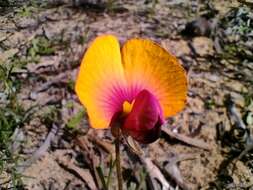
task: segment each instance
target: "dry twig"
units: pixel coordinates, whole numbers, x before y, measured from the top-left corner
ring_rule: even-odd
[[[227,111],[227,113],[231,123],[231,126],[233,126],[238,129],[243,129],[241,130],[246,131],[247,128],[242,119],[241,115],[238,111],[235,106],[235,104],[232,99],[230,95],[227,95],[226,98],[225,103]],[[253,150],[253,135],[251,131],[248,133],[246,132],[244,136],[243,135],[245,142],[245,147],[243,151],[240,154],[234,161],[235,162],[237,162],[239,160],[249,152],[252,150]]]
[[[240,113],[238,112],[233,101],[232,100],[231,96],[229,95],[226,96],[225,104],[227,109],[227,113],[229,118],[231,122],[231,127],[234,123],[235,127],[236,127],[244,129],[246,129],[246,127],[243,121],[242,121]]]
[[[205,142],[201,140],[197,139],[194,139],[190,137],[186,136],[182,134],[172,132],[171,130],[165,127],[162,128],[162,129],[165,133],[171,137],[183,142],[190,145],[206,150],[211,150],[211,146]]]

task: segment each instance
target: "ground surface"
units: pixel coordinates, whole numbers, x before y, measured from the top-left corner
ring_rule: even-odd
[[[252,130],[252,121],[249,116],[252,111],[252,85],[253,67],[252,56],[230,56],[231,52],[226,53],[223,46],[219,49],[220,43],[214,40],[222,38],[220,22],[231,8],[241,6],[237,1],[213,1],[211,9],[207,3],[194,1],[161,1],[129,1],[109,2],[77,1],[73,4],[63,1],[45,2],[41,4],[34,2],[12,7],[2,8],[2,15],[0,19],[0,60],[7,72],[11,64],[13,68],[10,72],[11,88],[14,88],[15,102],[14,109],[18,104],[28,118],[13,128],[11,152],[18,156],[18,163],[14,168],[23,175],[22,184],[18,189],[40,190],[45,189],[93,189],[102,188],[98,167],[107,175],[110,167],[110,160],[114,158],[113,139],[109,130],[94,130],[88,127],[85,111],[79,102],[73,88],[81,58],[89,42],[98,35],[107,33],[114,34],[123,42],[127,39],[135,37],[151,38],[177,56],[187,71],[189,82],[189,88],[187,105],[184,111],[169,120],[167,128],[189,137],[193,143],[199,140],[204,144],[198,142],[199,148],[171,137],[163,131],[161,139],[153,144],[143,147],[146,158],[150,158],[163,174],[171,185],[191,189],[250,189],[253,185],[253,176],[252,151],[247,152],[239,160],[235,160],[247,146],[243,143],[237,146],[239,140],[231,139],[231,133],[219,136],[217,129],[231,130],[233,122],[227,112],[227,107],[224,102],[229,94],[238,113],[246,117],[245,123],[248,131]],[[142,163],[140,159],[130,152],[125,144],[122,148],[123,156],[123,169],[125,180],[128,184],[127,189],[152,189],[149,182],[152,177],[149,167]],[[181,184],[174,180],[168,173],[166,165],[171,159],[183,155],[191,159],[179,159],[178,166],[183,181]],[[189,29],[182,34],[186,24],[204,14],[211,14],[206,21],[200,22],[196,30]],[[0,188],[11,187],[10,177],[11,171],[3,170],[0,176]],[[1,106],[9,108],[6,85],[2,84],[1,97]],[[109,189],[115,189],[117,184],[115,171],[113,170]],[[201,149],[201,145],[208,145],[208,150]],[[159,185],[153,189],[161,189]],[[9,169],[14,165],[10,163]],[[252,48],[247,55],[252,53]],[[232,146],[236,147],[231,151]]]

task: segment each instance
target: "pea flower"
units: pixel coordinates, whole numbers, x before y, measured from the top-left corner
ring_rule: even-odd
[[[187,87],[187,81],[185,71],[174,56],[158,45],[150,40],[137,38],[128,40],[121,48],[116,37],[112,35],[103,35],[96,38],[87,50],[82,60],[75,88],[77,94],[82,104],[86,107],[90,123],[93,128],[100,129],[108,128],[116,125],[119,126],[123,134],[131,137],[135,140],[141,143],[151,143],[158,139],[161,130],[161,126],[165,123],[165,119],[176,114],[183,109],[186,101]]]

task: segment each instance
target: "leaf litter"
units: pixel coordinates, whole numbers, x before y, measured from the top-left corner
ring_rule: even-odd
[[[21,88],[16,93],[18,103],[26,109],[31,108],[34,112],[18,129],[20,133],[12,138],[23,139],[15,148],[20,156],[17,168],[25,165],[20,188],[31,189],[88,189],[103,189],[102,179],[107,182],[110,171],[110,160],[114,159],[113,150],[113,139],[109,131],[96,131],[88,127],[86,112],[82,110],[73,89],[73,85],[81,57],[90,40],[96,36],[105,33],[117,34],[121,42],[136,36],[150,38],[160,43],[176,55],[188,72],[189,84],[188,103],[184,112],[170,119],[161,139],[148,147],[140,145],[144,155],[137,155],[129,150],[129,145],[125,144],[123,148],[123,173],[128,173],[125,182],[125,189],[169,189],[240,189],[251,188],[253,183],[252,142],[252,75],[253,71],[251,55],[252,9],[245,4],[227,3],[217,1],[202,3],[193,0],[188,2],[180,1],[121,1],[117,2],[77,1],[73,4],[60,0],[58,1],[30,2],[5,9],[0,18],[1,31],[0,50],[0,62],[17,64],[10,76],[13,81],[20,81]],[[201,17],[202,22],[195,22],[194,27],[202,27],[200,31],[190,37],[181,30],[187,30],[187,24]],[[0,171],[0,184],[7,181],[2,188],[10,187],[11,183],[8,173]],[[112,169],[109,182],[109,189],[116,189],[115,173]],[[231,111],[225,101],[229,94],[234,105]],[[3,96],[8,99],[6,92],[1,90],[1,101]],[[51,131],[56,124],[58,130],[52,135]],[[235,129],[234,125],[244,126]],[[7,1],[9,5],[13,5],[12,1]],[[7,11],[14,8],[14,12]]]

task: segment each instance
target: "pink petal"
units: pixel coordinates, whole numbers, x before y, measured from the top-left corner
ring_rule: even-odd
[[[153,142],[158,139],[160,134],[161,126],[164,123],[163,116],[159,103],[155,97],[150,92],[146,90],[142,90],[137,96],[134,103],[132,110],[126,118],[122,128],[123,133],[124,133],[131,136],[137,141],[141,142],[142,143],[149,143]]]

